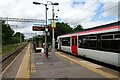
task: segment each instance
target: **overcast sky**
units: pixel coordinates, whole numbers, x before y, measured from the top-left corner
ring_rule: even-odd
[[[34,6],[33,1],[35,1],[43,3],[47,3],[47,1],[58,2],[59,4],[59,6],[55,6],[55,15],[58,16],[59,22],[63,22],[68,23],[73,29],[75,25],[80,24],[84,27],[82,28],[89,28],[104,24],[110,23],[118,21],[118,3],[120,0],[0,0],[0,17],[20,18],[40,19],[45,20],[45,6],[41,5],[35,5]],[[27,39],[28,38],[33,36],[35,32],[32,31],[32,26],[35,24],[39,24],[37,23],[26,23],[8,22],[9,24],[14,25],[18,25],[18,27],[14,27],[12,28],[16,31],[21,31],[19,32],[25,33]],[[51,19],[52,17],[52,11],[51,7],[53,7],[49,5],[48,8],[49,8],[48,13],[48,19]],[[43,32],[37,32],[37,34],[41,34]],[[57,11],[59,8],[59,12]]]

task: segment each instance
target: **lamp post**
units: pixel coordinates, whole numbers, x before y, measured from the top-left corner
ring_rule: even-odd
[[[47,31],[48,33],[47,24],[47,10],[48,10],[47,6],[48,4],[41,3],[37,2],[33,2],[33,4],[40,5],[41,4],[45,6],[45,10],[46,14],[45,16],[46,20],[45,31],[46,35],[45,36],[45,53],[47,59],[48,57],[48,49],[47,36]]]
[[[48,4],[49,2],[52,6],[52,20],[51,18],[52,22],[51,24],[52,30],[52,51],[54,55],[55,51],[55,44],[54,31],[55,26],[56,28],[55,22],[54,15],[55,17],[54,9],[54,5],[59,5],[59,3],[52,3],[51,1],[47,1]]]
[[[47,3],[51,2],[50,3],[52,4],[47,4],[37,2],[33,2],[33,4],[40,5],[40,4],[45,5],[46,16],[44,17],[46,17],[46,21],[45,32],[46,33],[45,40],[45,48],[46,58],[48,58],[48,49],[47,38],[47,34],[48,28],[46,28],[47,26],[47,9],[48,11],[47,5],[52,5],[52,17],[53,23],[55,19],[54,18],[54,5],[59,5],[59,3],[52,3],[51,1],[47,1]],[[55,45],[54,32],[54,28],[52,28],[52,34],[53,32],[52,37],[53,37],[52,40],[53,46],[52,44],[53,49],[54,50],[52,50],[54,54],[55,50]]]

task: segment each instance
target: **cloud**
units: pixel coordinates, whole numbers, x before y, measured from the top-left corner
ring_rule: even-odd
[[[96,8],[96,5],[92,6],[93,7],[91,8],[88,7],[92,7],[90,6],[96,3],[96,0],[90,2],[87,0],[86,0],[84,5],[82,6],[84,7],[79,6],[79,3],[78,6],[76,4],[75,6],[76,6],[78,7],[72,7],[75,5],[73,4],[72,6],[72,3],[76,3],[74,2],[70,3],[61,7],[62,11],[61,9],[61,13],[60,17],[62,17],[64,21],[72,25],[74,25],[78,24],[84,19],[95,14],[95,12],[94,12]],[[89,8],[89,10],[87,9]],[[64,7],[65,6],[67,7]]]

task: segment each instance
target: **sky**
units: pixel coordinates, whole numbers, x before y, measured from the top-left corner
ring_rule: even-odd
[[[0,0],[0,17],[18,18],[38,19],[45,20],[45,6],[43,5],[37,5],[33,4],[34,1],[47,4],[47,1],[50,1],[54,3],[56,2],[59,3],[59,6],[54,6],[55,10],[55,15],[58,16],[58,22],[63,22],[68,23],[73,29],[76,25],[81,24],[85,29],[87,28],[91,28],[97,26],[106,24],[114,22],[117,22],[119,18],[118,15],[118,13],[120,13],[118,9],[118,4],[120,0]],[[18,31],[25,34],[26,38],[29,38],[35,35],[35,31],[32,31],[32,26],[36,24],[44,24],[42,23],[31,23],[11,22],[7,22],[11,25],[17,25],[17,28],[16,26],[12,26],[12,27],[16,32]],[[49,8],[47,12],[49,13],[47,15],[49,20],[50,19],[52,18],[52,6],[50,5],[48,5],[48,9]],[[40,35],[44,32],[38,31],[40,32],[36,31],[37,35]],[[48,21],[48,24],[50,24],[50,21]],[[49,2],[48,4],[50,4]]]

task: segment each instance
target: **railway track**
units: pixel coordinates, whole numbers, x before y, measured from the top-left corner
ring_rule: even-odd
[[[5,69],[15,58],[27,45],[26,43],[25,45],[16,50],[10,54],[4,57],[0,60],[0,64],[2,68],[1,72],[5,70]]]

